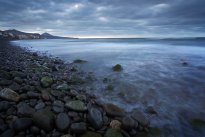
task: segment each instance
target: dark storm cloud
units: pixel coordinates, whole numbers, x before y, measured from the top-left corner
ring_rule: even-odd
[[[26,31],[41,32],[46,31],[61,35],[72,35],[76,36],[81,35],[113,35],[118,36],[122,35],[139,36],[165,36],[187,36],[204,35],[205,29],[205,0],[131,0],[34,0],[0,0],[0,29],[7,29],[14,28]]]

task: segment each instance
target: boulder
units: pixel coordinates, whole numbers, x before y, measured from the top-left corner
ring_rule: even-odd
[[[5,88],[1,90],[0,93],[0,97],[7,100],[12,101],[18,102],[20,99],[20,98],[19,94],[12,90],[8,88]]]
[[[74,111],[83,112],[87,110],[87,107],[86,106],[83,102],[79,100],[74,100],[76,101],[70,101],[65,104],[65,106],[69,109],[70,109]]]
[[[55,116],[54,113],[47,109],[41,109],[43,110],[38,110],[38,111],[34,113],[33,117],[33,121],[35,125],[42,129],[46,131],[51,131],[53,129],[54,125],[54,120]]]

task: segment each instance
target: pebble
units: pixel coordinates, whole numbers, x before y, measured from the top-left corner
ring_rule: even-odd
[[[24,102],[22,102],[18,104],[17,107],[17,114],[21,116],[31,117],[35,111],[35,109],[34,109]]]
[[[87,127],[86,129],[86,123],[82,122],[78,123],[72,123],[70,128],[72,132],[74,132],[76,134],[81,134],[86,131]]]
[[[103,119],[102,112],[98,109],[94,107],[92,107],[88,109],[88,120],[93,127],[93,128],[98,129],[100,129],[103,125]]]
[[[59,113],[64,111],[64,103],[62,101],[56,100],[55,102],[54,100],[53,107],[52,108],[54,112]]]
[[[16,120],[13,124],[13,126],[14,130],[20,132],[18,131],[22,131],[30,127],[32,123],[32,119],[30,118],[20,118]]]
[[[7,100],[18,102],[20,99],[20,98],[19,94],[12,90],[8,88],[5,88],[1,90],[0,93],[0,97]]]
[[[70,119],[66,113],[61,113],[57,115],[55,123],[56,123],[56,126],[59,131],[64,131],[68,130],[68,128],[70,124]]]

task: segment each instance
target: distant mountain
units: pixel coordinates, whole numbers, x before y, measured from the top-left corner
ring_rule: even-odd
[[[29,39],[71,39],[71,37],[66,37],[54,36],[48,33],[44,33],[41,35],[37,33],[27,33],[23,32],[13,29],[12,30],[8,30],[2,31],[0,29],[0,39],[13,40]]]
[[[44,39],[73,39],[73,37],[65,37],[55,36],[48,33],[44,33],[40,35],[42,36],[41,37]]]

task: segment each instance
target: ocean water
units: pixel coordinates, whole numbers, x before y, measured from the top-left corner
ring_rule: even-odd
[[[79,68],[88,71],[93,72],[97,79],[93,84],[94,93],[102,100],[106,102],[113,102],[128,111],[130,111],[135,108],[146,110],[146,108],[151,107],[157,112],[157,115],[151,117],[151,126],[158,127],[162,130],[162,136],[179,137],[201,137],[205,136],[205,127],[195,127],[189,122],[193,119],[200,119],[205,120],[205,40],[199,39],[69,39],[65,40],[25,40],[13,41],[12,43],[25,47],[28,47],[36,51],[46,52],[51,55],[59,57],[67,62],[71,62],[76,59],[80,59],[87,60],[87,63],[78,65]],[[121,64],[123,68],[123,72],[113,72],[111,68],[116,64]],[[109,84],[113,86],[113,90],[107,90],[106,88]],[[104,78],[109,78],[109,83],[103,83]],[[183,65],[183,62],[187,62],[189,65]]]

